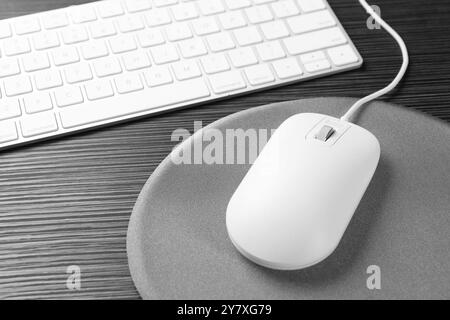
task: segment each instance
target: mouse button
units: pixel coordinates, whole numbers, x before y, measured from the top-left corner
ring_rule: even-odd
[[[320,130],[315,136],[315,139],[325,142],[335,133],[335,129],[332,127],[328,125],[324,125]]]
[[[346,133],[351,126],[349,125],[341,125],[337,126],[333,126],[335,132],[325,143],[329,146],[331,146],[337,143]]]
[[[318,145],[319,146],[333,146],[350,127],[351,125],[348,123],[344,122],[339,119],[330,117],[326,117],[321,121],[310,131],[306,137],[310,142]]]

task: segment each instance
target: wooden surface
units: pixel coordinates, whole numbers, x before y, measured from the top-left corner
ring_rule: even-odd
[[[134,203],[143,184],[158,164],[170,151],[173,146],[169,134],[178,127],[192,129],[194,120],[202,120],[205,125],[231,113],[267,103],[317,96],[362,96],[382,87],[394,77],[401,62],[398,48],[391,38],[382,30],[369,30],[366,26],[367,17],[356,0],[329,0],[332,6],[366,61],[364,67],[355,71],[190,109],[179,111],[73,136],[23,147],[0,153],[0,298],[139,298],[128,270],[126,251],[126,235],[128,220]],[[446,0],[377,0],[376,4],[382,8],[382,15],[403,36],[409,47],[412,62],[406,78],[394,95],[384,98],[389,100],[430,114],[450,122],[450,2]],[[88,1],[65,0],[0,0],[0,19]],[[82,286],[81,291],[69,291],[66,287],[66,268],[71,265],[81,266]]]

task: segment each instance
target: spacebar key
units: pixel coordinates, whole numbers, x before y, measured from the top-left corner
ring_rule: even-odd
[[[63,127],[67,129],[103,121],[110,120],[115,118],[134,114],[157,108],[174,105],[210,96],[210,92],[203,79],[199,78],[197,79],[184,81],[169,85],[151,88],[124,95],[117,95],[109,99],[99,100],[81,105],[69,107],[60,110],[60,116]]]

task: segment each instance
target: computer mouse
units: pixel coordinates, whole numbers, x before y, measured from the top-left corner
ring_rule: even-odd
[[[297,270],[317,264],[329,256],[338,245],[351,219],[373,176],[380,158],[380,145],[376,137],[367,130],[353,123],[326,115],[311,113],[303,113],[292,116],[282,123],[267,143],[241,182],[228,203],[226,214],[226,225],[229,237],[237,250],[249,259],[258,264],[269,268],[283,270]]]

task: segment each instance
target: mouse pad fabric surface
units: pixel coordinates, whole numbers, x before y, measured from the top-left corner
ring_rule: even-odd
[[[225,222],[226,209],[229,199],[250,167],[249,161],[245,164],[177,164],[173,157],[166,158],[147,181],[138,199],[130,220],[127,239],[127,247],[130,270],[137,289],[144,299],[399,299],[450,298],[450,126],[446,123],[411,110],[386,103],[376,102],[364,108],[357,118],[357,124],[371,131],[380,141],[382,155],[376,172],[339,245],[332,255],[317,265],[298,271],[276,271],[261,267],[244,258],[234,247],[228,237]],[[276,129],[286,118],[305,111],[340,117],[356,99],[350,98],[317,98],[267,105],[234,114],[213,123],[182,143],[175,152],[188,152],[196,142],[204,140],[201,133],[213,127],[226,135],[226,129]],[[203,151],[209,144],[200,144]]]

